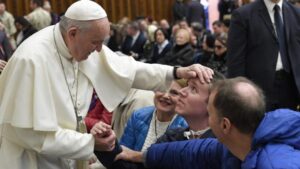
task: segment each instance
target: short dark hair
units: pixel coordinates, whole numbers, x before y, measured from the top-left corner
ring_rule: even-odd
[[[214,71],[214,73],[211,80],[209,84],[209,93],[211,93],[214,85],[212,84],[216,84],[215,83],[221,80],[225,80],[226,78],[223,74],[217,71]]]
[[[16,23],[18,23],[24,27],[28,27],[32,25],[31,24],[27,19],[26,20],[24,16],[18,16],[20,17],[16,17],[15,22]]]
[[[222,34],[220,35],[215,37],[215,41],[219,41],[223,46],[227,47],[227,38],[228,40],[227,34]]]
[[[203,29],[203,25],[198,22],[193,22],[191,23],[191,27],[194,31],[201,32],[202,32],[204,28]]]
[[[230,26],[230,24],[231,20],[229,19],[224,19],[223,22],[224,25],[229,28]]]
[[[165,38],[165,39],[169,39],[169,36],[166,30],[162,28],[160,28],[156,29],[156,31],[154,33],[154,38],[156,42],[156,35],[158,31],[161,31],[163,34]]]
[[[246,134],[250,134],[254,133],[259,124],[263,118],[265,113],[265,97],[262,90],[259,87],[249,80],[243,77],[238,77],[236,78],[219,81],[213,84],[212,92],[216,92],[213,102],[213,106],[214,106],[219,116],[228,118],[233,125],[241,132]],[[241,91],[237,89],[237,85],[242,83],[246,83],[253,87],[256,92],[250,92],[251,96],[247,95],[247,96]]]
[[[33,3],[40,7],[42,7],[44,2],[44,0],[32,0]]]
[[[212,25],[218,25],[216,26],[221,27],[223,24],[223,22],[219,20],[217,20],[213,22]]]
[[[139,29],[139,25],[137,21],[133,21],[129,23],[128,26],[134,30],[138,31]]]
[[[223,74],[217,71],[214,71],[214,73],[212,77],[211,83],[213,84],[220,80],[225,80],[226,78]]]
[[[206,42],[206,45],[210,48],[214,48],[215,44],[215,36],[212,34],[209,33],[203,36],[206,38],[205,44]]]

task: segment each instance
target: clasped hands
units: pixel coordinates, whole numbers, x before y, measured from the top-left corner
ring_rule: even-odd
[[[100,151],[111,151],[115,148],[116,136],[110,125],[100,121],[94,125],[90,132],[94,137],[95,141],[95,150]]]
[[[105,123],[100,121],[94,125],[90,132],[94,137],[95,139],[95,150],[100,151],[110,151],[114,150],[116,141],[116,136],[110,125],[106,124]],[[122,160],[137,162],[142,162],[142,153],[140,152],[134,151],[124,146],[122,146],[122,152],[117,156],[115,160],[124,159]]]

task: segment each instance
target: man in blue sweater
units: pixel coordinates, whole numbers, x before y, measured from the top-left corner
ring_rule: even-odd
[[[265,114],[265,107],[264,96],[261,89],[247,79],[239,77],[237,78],[219,81],[213,85],[209,99],[208,105],[209,117],[209,125],[218,139],[201,139],[189,141],[177,142],[152,145],[144,155],[140,153],[124,150],[117,158],[138,162],[144,162],[147,167],[152,168],[192,169],[234,169],[238,168],[247,169],[300,169],[300,113],[285,109],[281,109]]]

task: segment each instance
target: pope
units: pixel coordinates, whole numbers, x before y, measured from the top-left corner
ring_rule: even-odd
[[[87,160],[91,158],[94,150],[110,150],[114,145],[115,136],[113,132],[105,136],[83,133],[84,127],[82,120],[86,115],[89,107],[94,89],[107,110],[112,111],[125,97],[131,88],[137,88],[149,90],[165,90],[174,78],[192,78],[199,77],[203,83],[209,80],[213,73],[211,69],[198,65],[177,68],[161,65],[140,63],[129,57],[119,57],[102,43],[110,32],[107,15],[103,8],[95,2],[88,0],[80,0],[70,6],[58,24],[44,28],[23,42],[18,48],[4,69],[0,77],[0,134],[1,138],[0,159],[0,168],[27,169],[53,169],[74,168],[76,160]]]

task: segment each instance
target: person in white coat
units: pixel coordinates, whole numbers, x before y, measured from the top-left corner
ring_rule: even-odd
[[[81,160],[89,160],[93,155],[94,148],[98,150],[110,150],[114,147],[115,135],[112,131],[107,135],[90,134],[84,133],[84,126],[82,119],[86,116],[94,89],[102,103],[108,111],[113,111],[125,97],[131,88],[136,88],[156,90],[165,90],[175,77],[182,78],[200,77],[203,83],[211,78],[212,70],[200,65],[176,68],[160,65],[152,65],[138,62],[129,57],[120,57],[102,44],[109,33],[109,23],[106,13],[100,5],[90,0],[82,0],[76,2],[69,7],[60,23],[43,29],[30,37],[20,45],[4,69],[0,77],[0,147],[0,168],[29,169],[56,169],[73,168]]]

